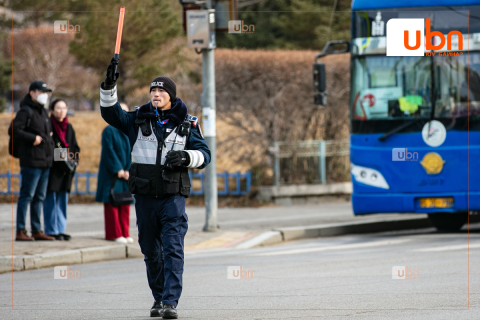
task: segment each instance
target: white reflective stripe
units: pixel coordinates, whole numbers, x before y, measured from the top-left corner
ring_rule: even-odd
[[[103,107],[110,107],[116,104],[118,100],[117,97],[117,88],[116,85],[113,89],[109,90],[105,90],[101,88],[100,89],[100,106]]]
[[[135,144],[135,148],[142,149],[148,149],[155,150],[156,153],[157,145],[157,141],[155,140],[144,140],[139,137],[140,138],[136,140]]]
[[[190,158],[190,162],[187,166],[187,167],[192,168],[196,168],[200,166],[204,163],[204,156],[202,152],[195,150],[185,150],[188,154]]]
[[[193,168],[195,168],[194,164],[196,163],[196,155],[189,151],[190,150],[185,150],[188,154],[190,159],[190,163],[186,166],[188,167]]]
[[[156,137],[150,124],[152,131],[151,135],[147,137],[143,136],[141,128],[139,128],[138,135],[132,150],[131,155],[132,163],[151,164],[155,165],[156,163],[157,151],[158,145]]]
[[[183,151],[185,147],[186,141],[186,136],[183,137],[179,135],[176,131],[177,127],[176,127],[171,130],[171,131],[169,135],[165,138],[165,148],[162,149],[161,161],[161,165],[164,165],[166,160],[166,156],[168,152],[173,150],[176,151]]]
[[[156,163],[156,157],[139,157],[132,154],[132,163],[149,164],[155,165]]]
[[[151,157],[155,158],[157,153],[156,149],[150,149],[138,148],[134,148],[132,151],[132,156],[143,157]]]
[[[165,148],[162,148],[161,161],[161,165],[164,165],[166,160],[166,156],[167,152]]]

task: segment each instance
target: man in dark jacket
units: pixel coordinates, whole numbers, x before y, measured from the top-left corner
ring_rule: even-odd
[[[19,154],[21,173],[21,188],[17,208],[17,218],[16,222],[17,226],[16,240],[21,241],[44,240],[54,240],[54,238],[46,235],[42,232],[41,223],[41,212],[46,193],[48,183],[50,166],[52,166],[53,158],[54,143],[52,137],[53,133],[47,111],[43,106],[47,104],[48,96],[47,92],[53,91],[46,86],[46,84],[39,80],[32,83],[29,88],[29,92],[20,103],[20,108],[12,124],[13,133],[16,143],[20,143]],[[25,227],[26,216],[27,208],[30,203],[31,223],[31,227],[32,237],[28,236]]]
[[[211,156],[210,151],[201,132],[197,118],[189,115],[185,104],[176,95],[176,86],[172,79],[164,76],[155,78],[150,84],[150,102],[142,106],[134,112],[124,112],[117,101],[115,65],[119,60],[112,59],[105,81],[101,84],[100,97],[101,113],[104,120],[127,135],[130,141],[132,162],[129,172],[129,189],[135,196],[135,205],[139,235],[139,242],[146,266],[148,282],[155,300],[150,312],[151,317],[162,317],[166,319],[178,319],[176,308],[181,294],[184,259],[184,238],[188,228],[188,218],[185,212],[185,198],[189,195],[191,185],[187,168],[204,168],[209,164]]]

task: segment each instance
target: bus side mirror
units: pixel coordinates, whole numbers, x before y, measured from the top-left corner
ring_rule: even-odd
[[[314,105],[326,105],[327,101],[326,96],[327,96],[326,87],[326,80],[325,63],[315,62],[313,65],[313,72],[314,94]]]
[[[325,67],[324,63],[317,62],[319,58],[332,54],[338,54],[350,52],[350,42],[343,40],[337,41],[329,41],[324,47],[321,53],[318,53],[315,57],[315,62],[313,65],[314,89],[314,105],[326,105],[327,101],[326,96],[327,96],[326,87],[326,78]],[[335,50],[335,47],[340,47],[340,50]]]

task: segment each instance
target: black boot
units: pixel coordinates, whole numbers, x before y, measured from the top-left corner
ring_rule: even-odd
[[[63,237],[63,240],[68,241],[71,239],[71,235],[61,233],[60,235]]]
[[[53,235],[49,234],[46,236],[54,237],[56,241],[57,240],[64,240],[63,236],[60,234]]]
[[[166,304],[164,307],[164,310],[163,319],[178,319],[178,315],[176,309],[175,311],[175,306],[174,306],[170,304]]]
[[[154,301],[154,303],[150,311],[150,316],[153,317],[162,317],[164,312],[163,311],[163,306],[161,301]]]

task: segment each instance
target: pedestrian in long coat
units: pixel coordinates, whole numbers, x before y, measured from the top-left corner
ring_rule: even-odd
[[[71,190],[72,181],[75,173],[75,168],[67,166],[64,161],[53,161],[50,171],[46,197],[44,203],[44,216],[45,234],[52,236],[57,240],[70,240],[71,236],[65,233],[67,222],[67,213],[68,195]],[[53,132],[52,136],[56,149],[62,149],[64,156],[70,157],[71,163],[76,162],[78,163],[80,159],[80,149],[78,145],[73,127],[68,121],[67,112],[67,105],[65,101],[61,99],[55,99],[50,105],[51,116],[50,119]]]
[[[111,191],[113,185],[113,193],[128,191],[128,183],[129,171],[131,164],[130,145],[127,136],[117,129],[112,126],[107,126],[102,133],[102,146],[101,159],[98,174],[96,199],[94,201],[103,202],[104,206],[105,228],[105,239],[109,240],[113,240],[119,243],[132,243],[133,241],[129,234],[129,221],[130,205],[125,205],[115,206],[112,204]],[[123,105],[124,110],[128,111],[128,107]]]

